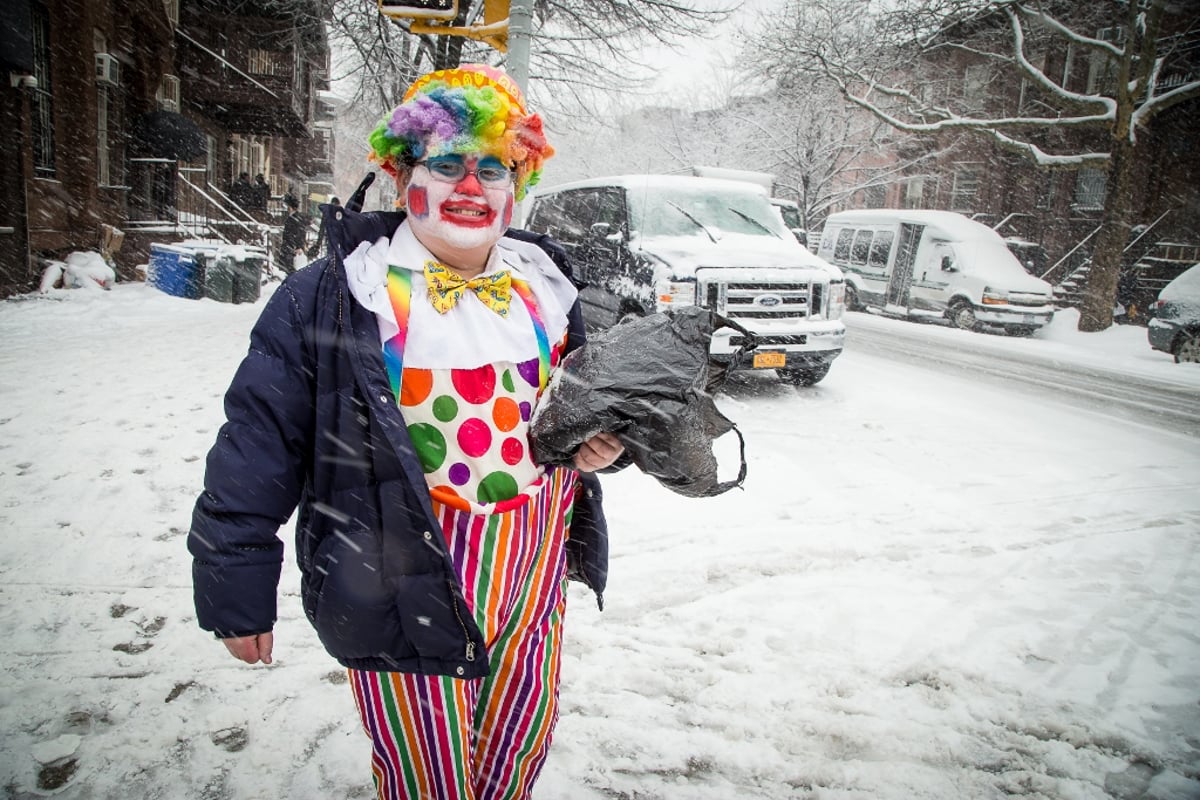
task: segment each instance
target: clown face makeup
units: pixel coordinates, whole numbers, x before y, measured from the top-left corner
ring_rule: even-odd
[[[416,237],[437,257],[453,267],[469,270],[476,267],[481,270],[491,248],[500,238],[511,222],[514,204],[514,183],[505,166],[494,157],[471,154],[441,156],[418,163],[414,168],[405,191],[409,223]]]

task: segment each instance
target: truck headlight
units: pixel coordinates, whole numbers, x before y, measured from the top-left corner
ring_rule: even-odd
[[[845,306],[845,285],[842,283],[834,283],[830,285],[829,299],[827,311],[827,319],[832,320],[840,319],[843,314]]]
[[[662,311],[677,307],[696,304],[696,283],[691,281],[660,281],[656,287],[656,311]]]
[[[982,304],[987,305],[1007,305],[1009,302],[1009,296],[1008,292],[994,289],[990,287],[984,287],[982,295]]]

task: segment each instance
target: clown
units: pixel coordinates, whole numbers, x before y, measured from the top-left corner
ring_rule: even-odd
[[[335,205],[325,208],[330,255],[289,277],[273,295],[251,335],[252,345],[226,397],[227,420],[212,451],[189,537],[198,621],[242,661],[271,663],[282,545],[276,531],[298,505],[296,544],[305,612],[327,650],[345,667],[363,727],[372,740],[372,772],[379,798],[527,798],[543,765],[557,718],[560,647],[568,576],[584,581],[600,596],[606,577],[606,532],[595,471],[615,466],[623,450],[616,437],[600,432],[584,443],[570,464],[542,465],[532,459],[527,430],[553,367],[584,339],[576,289],[564,275],[565,255],[556,244],[509,228],[514,209],[553,152],[518,88],[502,71],[479,64],[423,75],[370,137],[371,158],[395,179],[403,211],[360,214]]]
[[[422,77],[408,89],[401,104],[370,134],[371,158],[395,179],[401,194],[400,205],[409,211],[409,224],[420,241],[449,248],[448,254],[465,273],[478,274],[484,258],[511,223],[514,206],[539,179],[544,161],[554,153],[544,136],[540,116],[528,113],[520,90],[503,72],[484,65],[471,65],[454,70],[443,70]]]

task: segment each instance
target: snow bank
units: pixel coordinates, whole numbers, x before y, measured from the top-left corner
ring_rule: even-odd
[[[116,272],[99,253],[90,251],[78,251],[70,253],[65,262],[51,260],[44,272],[38,289],[43,293],[55,288],[71,289],[76,288],[111,290],[116,282]]]

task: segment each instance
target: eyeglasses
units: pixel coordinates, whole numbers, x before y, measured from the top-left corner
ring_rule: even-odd
[[[474,174],[482,185],[501,186],[508,184],[513,178],[512,170],[492,160],[478,163],[474,170],[468,170],[463,160],[455,157],[436,157],[416,162],[417,165],[424,166],[435,180],[450,183],[457,183],[462,180],[469,174]]]

